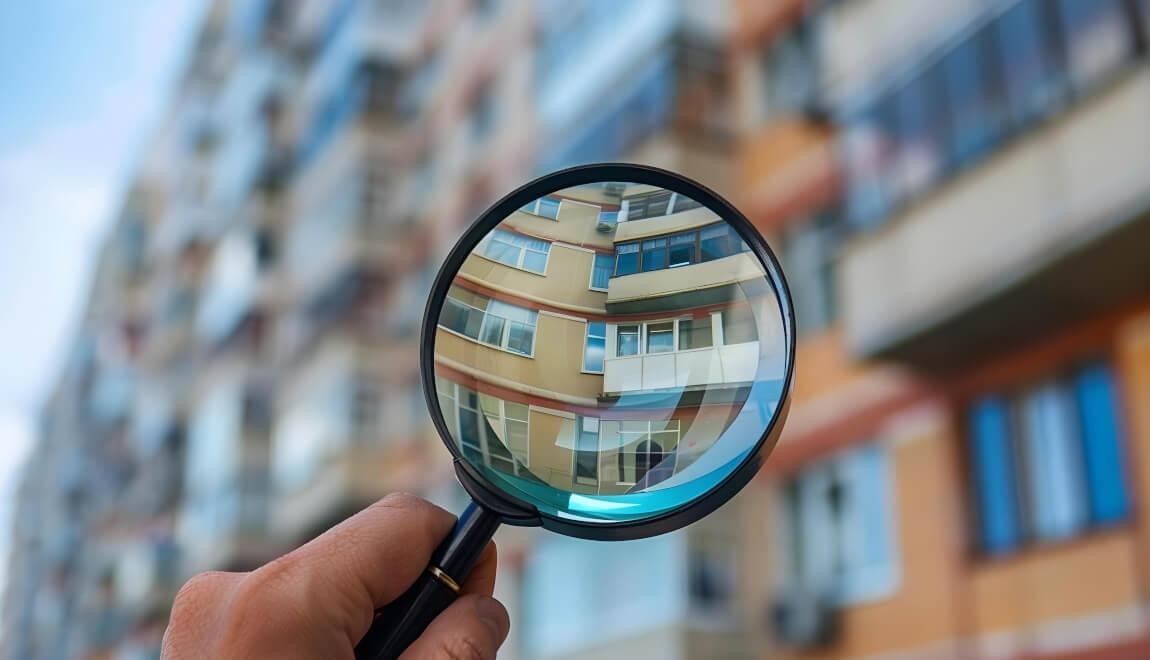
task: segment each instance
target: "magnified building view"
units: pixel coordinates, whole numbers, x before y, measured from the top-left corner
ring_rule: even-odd
[[[601,183],[562,190],[535,200],[505,219],[467,256],[447,295],[435,340],[436,384],[445,418],[463,454],[473,462],[573,492],[609,495],[643,490],[672,478],[709,449],[738,414],[754,415],[761,431],[773,413],[781,386],[785,350],[780,311],[762,266],[733,228],[695,200],[669,190],[627,183]],[[758,380],[769,384],[770,400],[747,406],[751,385]],[[754,444],[758,436],[740,439],[746,448]]]

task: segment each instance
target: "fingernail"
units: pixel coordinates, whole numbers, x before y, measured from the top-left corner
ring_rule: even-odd
[[[510,621],[506,610],[503,605],[493,598],[487,597],[479,597],[476,603],[476,608],[478,616],[485,625],[490,628],[499,645],[504,641],[509,631]]]

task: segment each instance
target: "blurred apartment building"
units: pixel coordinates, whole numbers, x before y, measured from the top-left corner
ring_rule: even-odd
[[[798,309],[800,340],[794,408],[782,440],[756,485],[770,499],[766,572],[750,587],[772,632],[761,657],[1026,658],[1150,658],[1150,517],[1145,485],[1150,474],[1150,259],[1150,1],[980,0],[848,0],[839,2],[740,3],[733,69],[739,91],[741,199],[752,218],[781,248]]]
[[[389,491],[414,489],[458,511],[463,503],[446,455],[430,426],[417,379],[418,328],[427,291],[442,256],[467,223],[490,202],[540,170],[589,160],[636,159],[690,172],[720,190],[733,191],[726,5],[670,1],[529,3],[506,0],[218,0],[211,2],[169,109],[140,164],[102,253],[71,354],[43,414],[40,435],[20,488],[4,614],[3,653],[12,658],[132,658],[156,656],[171,599],[186,576],[208,568],[247,570],[298,544]],[[608,639],[589,639],[571,625],[610,615],[616,639],[659,639],[654,657],[689,654],[692,604],[728,603],[734,587],[698,577],[713,569],[703,558],[712,546],[728,552],[737,529],[716,514],[705,533],[682,534],[625,547],[507,535],[500,591],[518,624],[507,657],[575,656]],[[582,584],[601,565],[615,565],[615,611],[600,606],[609,593],[586,593],[576,608],[558,588]],[[515,611],[520,600],[546,602],[559,621]],[[556,562],[567,562],[562,585],[535,579]]]

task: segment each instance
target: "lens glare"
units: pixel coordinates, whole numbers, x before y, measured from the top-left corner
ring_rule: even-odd
[[[479,242],[455,276],[439,315],[434,347],[435,383],[441,410],[457,451],[494,485],[551,516],[603,523],[622,523],[657,516],[702,496],[742,464],[771,423],[781,398],[787,355],[781,304],[759,260],[738,233],[713,210],[682,194],[652,186],[621,182],[606,182],[564,189],[535,200],[510,215]]]

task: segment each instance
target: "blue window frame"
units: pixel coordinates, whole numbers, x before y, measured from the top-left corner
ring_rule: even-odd
[[[1076,370],[1065,377],[1047,379],[1009,398],[998,395],[986,395],[971,406],[968,417],[972,486],[975,495],[980,549],[990,555],[1009,553],[1028,541],[1051,541],[1071,538],[1090,528],[1122,522],[1129,516],[1129,496],[1123,471],[1123,443],[1117,389],[1111,366],[1098,362]]]
[[[615,268],[615,257],[612,255],[595,253],[593,256],[593,262],[590,289],[607,290],[609,282]]]

